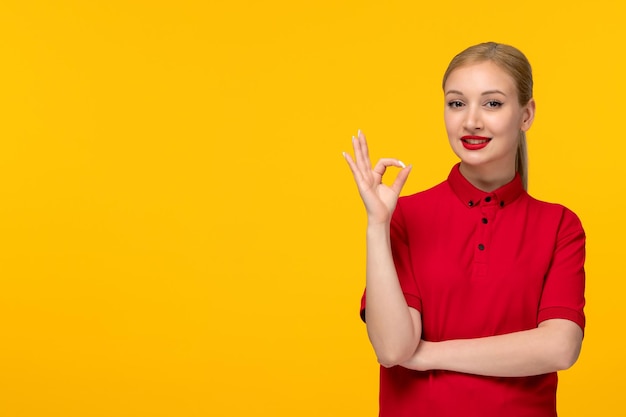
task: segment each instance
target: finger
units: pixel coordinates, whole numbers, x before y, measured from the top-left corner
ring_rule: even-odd
[[[344,151],[342,155],[348,164],[351,171],[355,179],[355,180],[360,181],[362,177],[360,172],[355,162],[351,156],[351,155],[345,152]]]
[[[371,170],[363,169],[351,155],[345,152],[343,154],[351,170],[356,183],[360,191],[362,191],[368,188],[371,188],[376,185],[373,179],[373,175]]]
[[[405,165],[400,161],[396,159],[390,158],[381,158],[376,165],[372,171],[375,177],[377,183],[382,182],[382,178],[386,171],[387,167],[396,167],[405,168]]]
[[[359,137],[353,137],[353,145],[355,153],[355,161],[357,166],[361,172],[363,176],[369,175],[369,171],[371,171],[371,164],[367,155],[367,150],[363,143]]]
[[[369,147],[368,147],[366,138],[362,131],[359,129],[357,134],[357,138],[361,144],[362,151],[367,164],[367,169],[371,171],[371,159],[369,153]]]
[[[398,195],[400,195],[400,193],[403,187],[407,180],[412,168],[412,165],[409,165],[401,170],[398,174],[396,178],[390,188]]]

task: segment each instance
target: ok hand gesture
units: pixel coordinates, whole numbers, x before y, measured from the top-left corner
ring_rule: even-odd
[[[372,170],[365,136],[359,131],[357,138],[353,137],[353,145],[355,156],[354,161],[348,153],[343,154],[352,172],[360,194],[365,206],[370,224],[383,223],[389,223],[400,193],[410,173],[411,166],[406,167],[402,162],[396,159],[388,158],[381,158]],[[388,166],[394,166],[402,168],[392,185],[388,186],[382,183],[382,178]]]

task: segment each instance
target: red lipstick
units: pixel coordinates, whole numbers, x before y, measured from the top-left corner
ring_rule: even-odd
[[[487,146],[491,139],[487,137],[470,135],[465,136],[461,137],[461,141],[464,147],[469,150],[478,150],[482,149]]]

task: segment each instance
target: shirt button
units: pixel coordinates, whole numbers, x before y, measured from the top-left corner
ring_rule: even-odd
[[[490,202],[491,201],[491,197],[489,196],[488,195],[485,199],[486,202]]]
[[[488,219],[486,218],[482,218],[481,220],[483,224],[487,224],[488,223]]]
[[[504,201],[500,201],[500,207],[504,207]]]
[[[481,250],[481,251],[485,249],[485,247],[482,243],[478,245],[478,249]]]
[[[474,203],[471,199],[468,203],[469,207],[471,207],[475,204]]]

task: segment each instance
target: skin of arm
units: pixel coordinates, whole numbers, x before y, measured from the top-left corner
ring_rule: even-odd
[[[408,307],[398,280],[391,252],[388,224],[370,224],[367,229],[366,300],[367,307],[365,311],[368,336],[377,356],[379,362],[382,366],[389,367],[397,365],[407,360],[412,356],[420,341],[421,333],[421,320],[420,313],[415,309]]]
[[[365,136],[359,131],[357,137],[353,139],[354,159],[348,154],[343,154],[352,172],[360,194],[366,208],[368,221],[366,240],[367,247],[366,274],[366,324],[369,338],[380,364],[386,367],[398,365],[409,359],[416,350],[421,338],[421,318],[418,311],[408,306],[403,294],[398,278],[393,259],[390,240],[390,222],[398,197],[411,169],[398,160],[389,158],[381,159],[372,169]],[[389,186],[382,183],[382,178],[388,166],[402,168],[393,184]]]
[[[551,319],[542,322],[534,329],[501,335],[472,339],[461,339],[438,342],[421,341],[412,357],[401,365],[406,368],[422,371],[439,369],[486,376],[505,377],[522,377],[549,373],[567,369],[575,363],[580,353],[583,336],[581,328],[574,322],[564,319]]]

